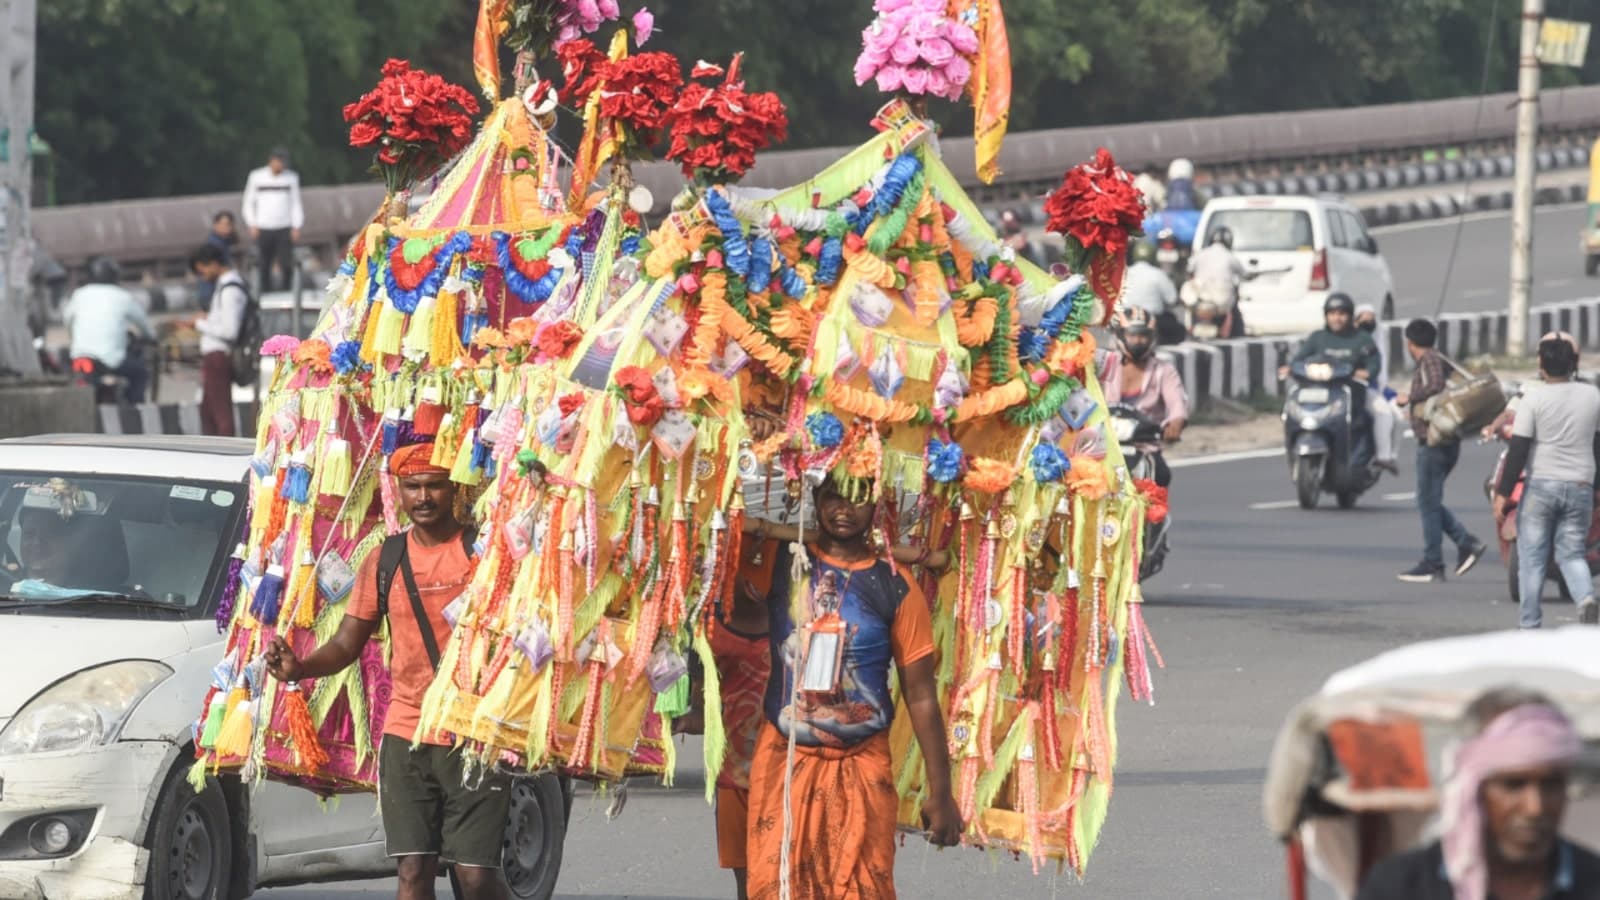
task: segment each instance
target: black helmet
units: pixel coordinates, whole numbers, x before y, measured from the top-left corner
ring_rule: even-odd
[[[1207,241],[1208,245],[1213,244],[1220,243],[1230,249],[1233,247],[1234,239],[1233,233],[1229,227],[1225,226],[1221,226],[1214,229],[1211,233]]]
[[[88,278],[90,283],[105,284],[117,284],[120,280],[120,268],[115,261],[105,256],[95,256],[88,262]]]
[[[1351,297],[1341,292],[1331,294],[1326,298],[1323,309],[1324,315],[1334,311],[1341,311],[1353,317],[1355,309],[1355,305]]]

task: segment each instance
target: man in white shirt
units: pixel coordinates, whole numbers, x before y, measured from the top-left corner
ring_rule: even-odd
[[[243,279],[227,262],[222,250],[209,242],[195,250],[190,257],[191,270],[200,278],[213,284],[212,304],[208,315],[195,319],[194,326],[201,336],[202,376],[201,419],[203,434],[231,436],[235,434],[232,395],[233,384],[231,351],[240,339],[250,301],[249,291]]]
[[[1209,235],[1206,246],[1190,258],[1188,266],[1192,288],[1193,298],[1185,296],[1186,302],[1193,302],[1197,308],[1203,304],[1209,304],[1222,319],[1219,337],[1242,337],[1244,333],[1242,320],[1238,314],[1237,305],[1239,283],[1254,276],[1242,264],[1232,250],[1233,236],[1230,228],[1223,226],[1217,228]]]
[[[145,310],[131,293],[119,284],[119,270],[115,262],[105,257],[96,257],[89,262],[89,282],[75,290],[63,309],[63,320],[69,332],[71,358],[75,361],[88,359],[127,380],[126,399],[128,403],[143,403],[149,375],[139,354],[128,353],[129,333],[134,332],[148,340],[154,340],[154,331]]]
[[[267,165],[250,172],[244,192],[241,212],[244,221],[257,245],[261,268],[260,289],[264,293],[276,285],[276,289],[287,289],[294,266],[294,245],[299,239],[304,220],[299,175],[288,167],[289,157],[286,149],[276,148],[272,152]],[[278,276],[274,278],[274,269],[278,270]]]

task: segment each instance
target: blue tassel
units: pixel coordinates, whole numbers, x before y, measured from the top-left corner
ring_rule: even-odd
[[[973,266],[974,276],[975,280],[987,280],[989,277],[990,267],[986,262],[978,261],[974,261]]]
[[[478,330],[488,325],[488,316],[486,312],[479,311],[466,314],[462,318],[462,329],[461,336],[463,345],[470,347],[474,336]]]
[[[491,448],[480,441],[474,441],[470,465],[471,469],[486,471],[492,461],[491,456]]]
[[[830,237],[824,242],[819,261],[816,277],[817,283],[824,286],[833,286],[841,275],[843,259],[842,241],[835,237]]]
[[[308,503],[310,498],[311,472],[304,463],[296,463],[290,465],[285,484],[286,499],[296,503]]]
[[[785,264],[779,271],[779,277],[784,293],[793,299],[803,299],[807,290],[806,282],[796,269]]]
[[[281,566],[271,565],[258,583],[252,605],[252,612],[258,621],[265,624],[276,623],[279,614],[284,584],[284,571]]]
[[[641,244],[641,239],[637,234],[626,238],[620,243],[620,251],[623,256],[632,256],[637,252]]]
[[[392,455],[400,445],[400,424],[396,417],[385,417],[383,424],[382,451],[385,456]]]
[[[748,278],[751,264],[751,251],[745,237],[742,224],[732,210],[726,199],[716,190],[707,193],[705,202],[723,238],[722,250],[726,268],[735,275]]]
[[[764,237],[757,237],[751,243],[751,262],[748,280],[748,289],[750,293],[761,293],[767,290],[771,281],[773,261],[773,247],[771,241]]]
[[[921,168],[921,161],[913,154],[902,154],[891,164],[882,184],[870,205],[873,218],[882,217],[890,213],[899,202],[910,182]]]

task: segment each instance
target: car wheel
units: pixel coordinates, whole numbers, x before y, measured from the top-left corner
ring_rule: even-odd
[[[226,900],[231,868],[228,809],[220,784],[213,777],[207,777],[204,790],[196,793],[185,777],[185,768],[180,765],[169,774],[158,799],[146,843],[150,853],[146,877],[145,900]]]
[[[555,775],[546,773],[535,777],[520,778],[513,782],[509,814],[504,839],[503,867],[511,895],[519,900],[547,900],[553,895],[561,866],[566,828],[567,808],[561,782]]]

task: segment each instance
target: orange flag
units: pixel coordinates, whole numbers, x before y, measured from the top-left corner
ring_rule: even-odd
[[[974,136],[977,174],[984,183],[992,183],[1000,173],[998,159],[1007,128],[1012,87],[1009,44],[1000,0],[977,0],[968,9],[976,9],[976,22],[974,27],[980,43],[968,89],[975,108]]]
[[[480,0],[478,17],[475,28],[472,57],[474,70],[479,85],[486,97],[492,101],[498,101],[500,97],[499,41],[508,26],[505,20],[505,13],[510,0]]]

